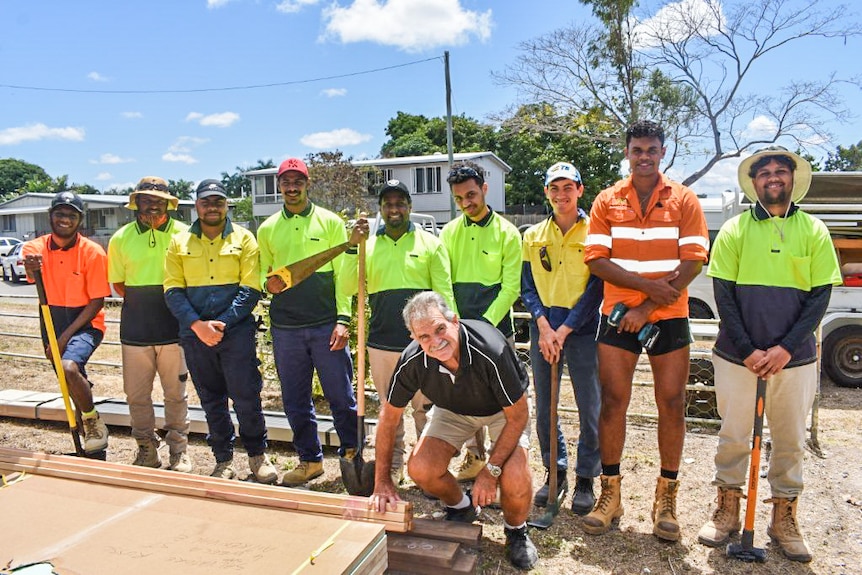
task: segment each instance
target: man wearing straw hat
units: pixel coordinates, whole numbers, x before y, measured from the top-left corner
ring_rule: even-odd
[[[713,354],[717,406],[722,419],[713,485],[718,487],[717,506],[710,521],[701,528],[697,540],[708,546],[725,545],[731,533],[740,530],[739,507],[746,478],[755,406],[756,380],[767,379],[765,412],[773,444],[768,475],[773,507],[768,533],[789,560],[808,562],[813,558],[797,523],[797,503],[803,488],[802,464],[804,455],[806,419],[818,387],[815,331],[828,306],[832,285],[841,284],[840,270],[828,230],[822,221],[801,211],[797,204],[807,193],[811,179],[811,166],[805,159],[776,145],[758,151],[741,162],[738,172],[740,187],[755,206],[723,224],[716,239],[708,272],[712,278],[721,323]]]
[[[164,397],[165,440],[169,448],[169,469],[188,473],[193,469],[187,452],[189,423],[186,384],[179,375],[186,370],[179,340],[179,324],[166,305],[163,288],[165,256],[172,236],[188,229],[187,225],[171,217],[167,212],[177,210],[179,199],[170,194],[167,182],[160,177],[148,176],[141,179],[130,196],[127,208],[135,211],[136,219],[122,227],[112,236],[108,248],[108,279],[116,292],[124,298],[121,314],[120,337],[122,349],[124,390],[127,396],[133,437],[139,447],[133,465],[160,468],[162,463],[157,450],[161,439],[155,432],[156,420],[152,398],[154,378],[158,374]]]

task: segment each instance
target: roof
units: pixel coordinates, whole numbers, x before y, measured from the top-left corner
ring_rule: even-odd
[[[25,193],[0,204],[0,214],[6,215],[36,213],[46,212],[55,194],[51,193]],[[101,209],[125,206],[129,200],[129,195],[80,194],[79,195],[87,209]],[[179,205],[190,207],[194,205],[194,200],[180,200]],[[24,201],[22,206],[14,208],[13,204],[20,203],[24,200],[33,200],[37,200],[36,204],[32,201]]]
[[[385,167],[407,165],[441,163],[448,163],[448,155],[439,153],[429,155],[371,159],[365,160],[350,160],[351,165],[358,167]],[[505,173],[511,172],[512,168],[492,152],[488,151],[481,152],[466,152],[452,154],[455,162],[488,158],[500,166]],[[263,175],[277,174],[277,168],[265,168],[245,172],[246,176]]]

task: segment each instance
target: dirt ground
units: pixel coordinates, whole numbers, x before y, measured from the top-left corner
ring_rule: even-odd
[[[680,542],[672,544],[659,541],[651,533],[650,512],[659,465],[655,423],[650,417],[630,417],[623,463],[623,496],[626,512],[618,528],[603,536],[588,536],[581,530],[581,519],[569,511],[570,497],[549,530],[531,532],[541,558],[534,574],[610,574],[614,575],[683,574],[791,574],[846,575],[862,573],[862,460],[859,449],[862,390],[839,388],[824,378],[818,414],[817,437],[822,453],[807,452],[805,459],[806,490],[799,507],[800,520],[815,557],[809,565],[789,562],[769,544],[766,534],[770,506],[759,502],[769,497],[768,484],[761,479],[755,530],[755,545],[768,548],[767,563],[751,565],[727,558],[723,549],[711,549],[696,543],[697,530],[709,517],[716,491],[710,484],[717,438],[715,425],[689,424],[680,477],[682,482],[678,503],[678,514],[683,534]],[[0,445],[64,454],[72,449],[67,427],[56,424],[41,424],[0,417]],[[38,334],[35,319],[10,317],[7,313],[36,315],[33,300],[0,300],[0,351],[38,355],[39,339],[10,337],[10,333]],[[45,360],[0,355],[0,388],[57,391],[56,380]],[[485,530],[479,572],[485,574],[516,574],[504,556],[501,512],[486,508],[481,515]],[[96,395],[123,398],[120,369],[114,367],[91,365],[90,372]],[[112,428],[108,456],[110,461],[131,462],[134,457],[134,443],[126,429]],[[342,492],[337,453],[326,452],[324,477],[310,483],[310,490]],[[202,436],[193,436],[189,450],[198,474],[209,473],[214,460]],[[409,481],[404,484],[403,497],[413,502],[418,515],[433,516],[441,511],[438,503],[427,500]],[[286,471],[296,464],[291,444],[273,443],[270,452],[279,468]],[[560,415],[571,454],[576,450],[577,414],[568,410]],[[629,413],[654,414],[649,388],[638,388]],[[268,380],[264,393],[265,409],[281,409],[278,385]],[[93,360],[119,363],[119,346],[102,344]],[[535,435],[531,454],[535,489],[543,479]],[[560,405],[573,405],[571,389],[564,387]],[[245,456],[235,459],[241,476],[248,474]],[[117,341],[116,324],[112,323],[105,341]],[[369,391],[369,415],[373,417],[377,397]],[[649,370],[640,370],[636,378],[649,380]],[[111,309],[108,318],[118,318],[118,310]],[[373,449],[366,449],[366,459],[373,458]],[[162,457],[167,460],[167,447],[162,447]],[[197,402],[190,385],[190,400]]]

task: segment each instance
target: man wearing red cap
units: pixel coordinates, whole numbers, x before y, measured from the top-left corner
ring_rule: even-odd
[[[281,163],[277,175],[278,186],[284,201],[283,209],[268,218],[258,229],[262,285],[273,296],[270,308],[271,330],[275,362],[281,384],[284,409],[294,435],[294,444],[299,456],[299,465],[283,476],[282,484],[289,487],[302,485],[323,474],[323,454],[317,431],[317,424],[312,395],[312,375],[316,368],[323,392],[330,405],[335,427],[340,440],[339,454],[350,459],[357,451],[357,417],[355,396],[352,387],[353,364],[347,347],[351,312],[350,288],[345,286],[342,255],[326,264],[301,283],[289,289],[279,276],[266,277],[267,273],[346,242],[348,238],[344,223],[338,215],[315,204],[308,197],[309,178],[307,165],[298,158],[290,158]],[[355,248],[361,238],[360,228],[356,227],[349,243]]]

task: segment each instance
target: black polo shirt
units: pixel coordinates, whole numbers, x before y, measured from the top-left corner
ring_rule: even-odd
[[[461,415],[476,416],[486,416],[496,414],[504,408],[515,404],[529,387],[528,374],[506,339],[494,326],[479,320],[460,320],[460,366],[454,376],[437,360],[425,354],[416,341],[411,342],[403,352],[395,369],[387,401],[397,407],[405,407],[419,389],[435,405]]]

